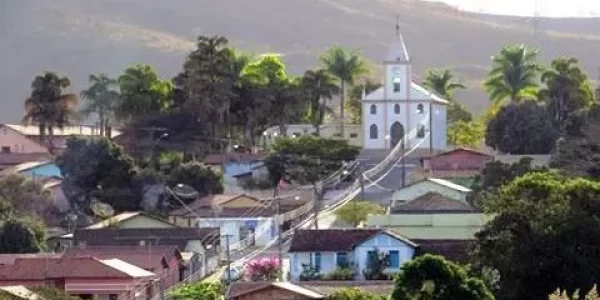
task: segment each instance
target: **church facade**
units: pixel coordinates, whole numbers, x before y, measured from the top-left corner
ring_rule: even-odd
[[[362,102],[363,144],[364,149],[391,149],[403,142],[406,149],[418,148],[440,150],[445,150],[447,146],[446,139],[446,117],[448,101],[439,97],[411,80],[411,63],[406,46],[397,26],[395,41],[391,46],[384,62],[385,73],[383,86],[368,94],[363,93]]]

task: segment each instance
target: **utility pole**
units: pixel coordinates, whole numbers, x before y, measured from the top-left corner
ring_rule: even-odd
[[[318,230],[318,219],[319,203],[319,199],[320,197],[319,192],[317,187],[317,183],[313,183],[314,193],[314,203],[313,207],[314,215],[314,224],[315,230]]]
[[[364,170],[361,164],[359,164],[358,168],[360,175],[360,182],[361,194],[361,198],[364,202],[365,200],[365,193]]]
[[[433,102],[434,101],[430,100],[429,107],[429,132],[430,154],[432,157],[433,153]],[[403,171],[404,173],[404,168]],[[404,174],[403,177],[404,179]]]
[[[281,230],[282,232],[281,211],[281,199],[278,195],[279,185],[274,189],[274,200],[277,201],[276,206],[276,216],[275,216],[278,239],[278,256],[280,269],[279,276],[280,281],[283,281],[283,274],[282,270],[283,258],[283,246],[282,237]]]
[[[227,282],[228,286],[232,281],[231,274],[231,266],[230,247],[230,237],[233,235],[228,234],[224,235],[224,236],[226,244],[226,249],[227,269]]]
[[[401,151],[402,159],[401,157],[402,173],[402,188],[404,188],[406,184],[406,167],[405,158],[405,147],[404,138],[401,142]],[[431,137],[431,133],[430,131],[430,135]]]

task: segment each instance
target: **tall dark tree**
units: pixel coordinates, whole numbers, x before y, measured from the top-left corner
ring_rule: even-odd
[[[45,229],[40,222],[29,219],[28,220],[11,218],[12,219],[4,220],[0,233],[0,253],[6,254],[25,253],[37,253],[45,249]]]
[[[484,87],[488,94],[491,101],[498,103],[505,101],[507,99],[512,103],[518,102],[522,100],[533,99],[537,99],[538,85],[537,80],[539,73],[542,69],[537,61],[538,51],[530,48],[524,45],[514,45],[504,47],[498,55],[492,57],[492,67],[484,83]]]
[[[222,177],[208,168],[198,163],[192,162],[190,163],[183,164],[173,169],[173,170],[169,175],[167,179],[167,184],[170,186],[176,186],[180,184],[186,185],[192,187],[197,192],[199,197],[201,197],[212,194],[219,194],[223,192],[223,186],[221,182]]]
[[[518,104],[510,104],[501,108],[497,115],[491,119],[488,123],[485,136],[485,144],[501,152],[511,154],[549,154],[554,147],[557,136],[557,131],[545,108],[532,101]]]
[[[200,36],[197,40],[196,49],[191,52],[186,59],[181,73],[173,80],[183,99],[183,108],[191,112],[209,128],[211,132],[210,136],[215,143],[220,135],[219,126],[224,124],[223,128],[229,128],[231,99],[235,96],[234,89],[235,80],[234,67],[234,53],[228,46],[228,41],[225,37],[219,36],[208,37]],[[217,147],[216,143],[212,146]]]
[[[345,116],[344,112],[345,106],[345,99],[348,86],[351,86],[358,77],[369,72],[365,60],[355,51],[350,52],[341,47],[337,46],[329,49],[320,57],[323,67],[339,80],[341,97],[340,100],[340,135],[344,138],[344,128]]]
[[[338,93],[339,89],[334,82],[334,78],[325,70],[307,70],[301,80],[302,92],[308,100],[308,118],[310,122],[315,128],[316,135],[320,136],[320,126],[322,125],[326,112],[330,110],[327,102],[331,100],[332,96]]]
[[[120,95],[114,88],[118,86],[118,80],[110,78],[105,74],[89,75],[90,88],[84,90],[80,93],[80,97],[85,101],[85,105],[81,112],[87,117],[93,114],[97,115],[100,128],[100,135],[103,136],[111,137],[110,130],[118,103]]]
[[[62,91],[70,86],[70,80],[66,77],[61,77],[53,72],[46,72],[42,75],[36,76],[31,85],[32,90],[31,94],[25,101],[25,115],[23,119],[23,123],[37,125],[39,128],[39,137],[42,144],[48,144],[51,152],[55,149],[52,143],[53,131],[54,128],[62,128],[66,125],[69,125],[76,116],[76,107],[78,103],[78,97],[73,94],[64,94]],[[46,141],[46,133],[50,137]]]
[[[135,121],[152,116],[154,116],[162,112],[168,111],[172,105],[172,86],[170,82],[161,79],[153,67],[146,65],[135,65],[128,68],[119,76],[118,81],[121,93],[120,100],[117,109],[117,117],[124,121]]]
[[[586,74],[579,68],[577,59],[571,58],[558,58],[552,61],[551,69],[546,70],[542,75],[541,80],[546,86],[540,91],[539,96],[541,100],[545,102],[549,113],[553,118],[557,126],[561,129],[561,133],[565,134],[566,127],[570,117],[579,111],[590,107],[594,101],[594,92],[589,82]]]
[[[67,150],[56,158],[56,164],[60,168],[63,179],[63,189],[74,210],[78,210],[84,213],[90,213],[95,202],[101,202],[109,204],[118,212],[129,210],[138,210],[141,199],[131,192],[132,180],[137,172],[133,160],[124,153],[123,149],[106,138],[90,139],[73,138],[67,141]]]

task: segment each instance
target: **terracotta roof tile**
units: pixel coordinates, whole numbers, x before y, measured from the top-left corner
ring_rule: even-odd
[[[230,299],[253,293],[258,292],[267,288],[272,287],[289,291],[296,294],[301,295],[309,299],[324,299],[325,296],[310,289],[308,289],[302,286],[287,282],[236,282],[231,285],[226,292],[225,299]]]
[[[289,252],[309,252],[320,251],[324,252],[331,251],[350,251],[355,247],[375,236],[382,233],[387,234],[414,246],[418,246],[411,241],[397,234],[381,229],[324,229],[320,230],[299,230],[294,233]]]
[[[468,203],[455,200],[435,192],[429,192],[412,200],[392,208],[391,212],[396,214],[407,213],[440,212],[444,211],[463,212],[469,212],[474,210]]]
[[[68,249],[63,255],[65,257],[72,257],[91,256],[100,259],[109,259],[116,258],[147,270],[156,271],[168,266],[169,263],[174,256],[181,260],[181,255],[177,247],[173,245],[153,245],[151,246],[87,246],[82,249],[76,247]]]
[[[351,288],[356,288],[362,291],[376,295],[383,295],[387,296],[390,295],[394,287],[394,281],[309,281],[307,282],[301,282],[300,285],[306,288],[314,291],[320,294],[328,296],[340,290]]]
[[[472,240],[418,240],[413,240],[420,245],[419,254],[424,254],[426,253],[439,255],[443,256],[447,259],[459,263],[464,264],[469,262],[469,253],[470,247],[473,242]]]

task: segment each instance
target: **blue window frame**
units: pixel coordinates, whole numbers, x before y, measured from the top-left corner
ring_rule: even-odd
[[[317,272],[320,272],[321,266],[321,254],[320,252],[316,252],[315,254],[314,252],[314,267]]]
[[[336,262],[338,267],[343,268],[349,267],[348,266],[347,252],[338,252],[336,255]]]
[[[393,250],[389,252],[390,268],[399,268],[400,266],[399,255],[399,251],[395,250]]]

